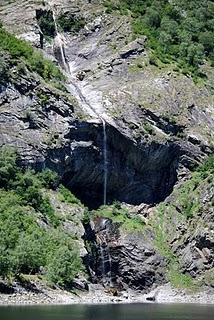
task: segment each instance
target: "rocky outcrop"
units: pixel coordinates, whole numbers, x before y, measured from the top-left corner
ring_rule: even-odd
[[[91,245],[88,249],[88,256],[86,260],[91,275],[92,281],[96,282],[97,281],[102,282],[105,287],[112,286],[118,288],[119,291],[125,289],[131,288],[136,290],[147,291],[165,281],[164,269],[167,262],[165,258],[158,253],[154,246],[154,234],[147,228],[141,231],[127,231],[125,232],[120,229],[120,223],[113,223],[112,220],[104,217],[96,217],[91,223],[91,228],[87,227],[86,229],[85,240],[90,241]]]
[[[164,268],[166,265],[166,261],[157,251],[154,247],[153,242],[153,236],[152,231],[146,230],[141,232],[135,232],[122,236],[119,240],[119,244],[112,251],[112,258],[114,262],[117,266],[118,283],[122,284],[126,288],[130,287],[136,289],[136,290],[147,291],[153,286],[157,286],[157,285],[166,281],[164,272]]]
[[[150,63],[150,59],[145,46],[147,37],[142,37],[132,41],[132,30],[130,24],[130,19],[126,16],[116,16],[106,13],[102,1],[79,1],[55,0],[45,1],[41,4],[31,0],[26,1],[13,1],[12,5],[4,2],[0,5],[0,18],[8,29],[16,33],[21,37],[30,40],[29,33],[33,34],[32,39],[33,45],[35,36],[39,44],[40,30],[37,12],[48,12],[55,11],[56,17],[73,15],[77,17],[84,17],[85,24],[78,33],[68,32],[63,34],[63,39],[66,56],[73,78],[77,77],[77,81],[84,95],[93,106],[102,106],[102,113],[118,121],[120,127],[125,131],[129,128],[133,137],[138,138],[147,133],[154,140],[167,140],[176,135],[189,140],[192,143],[207,151],[212,146],[214,121],[213,108],[213,99],[211,93],[212,88],[213,70],[205,66],[203,71],[207,74],[207,81],[205,85],[197,86],[191,78],[180,74],[168,67],[158,68]],[[52,44],[45,40],[44,49],[49,56],[53,54]]]
[[[187,228],[187,232],[183,235],[182,240],[174,243],[173,248],[176,253],[179,257],[180,262],[182,271],[189,274],[194,278],[200,277],[203,278],[204,283],[213,287],[214,287],[214,233],[213,229],[214,217],[214,211],[212,207],[212,202],[214,191],[214,185],[213,174],[210,174],[209,178],[199,185],[196,190],[196,195],[198,192],[198,209],[193,217],[192,221],[189,222],[189,226]]]

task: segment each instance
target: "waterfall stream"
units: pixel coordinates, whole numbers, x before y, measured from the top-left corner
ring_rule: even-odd
[[[52,9],[54,25],[55,25],[56,36],[55,37],[55,45],[59,47],[60,51],[61,60],[60,63],[63,69],[70,80],[70,84],[71,92],[74,90],[72,90],[74,87],[75,94],[78,99],[79,100],[85,105],[87,110],[89,114],[97,117],[101,120],[103,128],[103,204],[106,205],[107,199],[107,177],[108,173],[107,158],[107,142],[106,123],[102,116],[95,110],[87,100],[85,96],[83,94],[77,83],[75,83],[75,79],[72,76],[69,63],[66,62],[66,59],[64,49],[64,39],[63,35],[60,34],[57,24],[57,22],[54,10]]]
[[[64,51],[63,42],[63,38],[61,34],[59,33],[57,24],[55,14],[53,9],[52,14],[53,12],[53,18],[56,34],[55,39],[54,39],[56,44],[59,48],[60,50],[61,60],[62,68],[67,72],[69,71],[68,64],[67,65]]]
[[[108,244],[101,244],[100,247],[101,268],[102,276],[102,281],[104,286],[113,286],[112,284],[112,280],[111,273],[112,275],[111,268],[112,263],[111,261],[111,257],[110,253],[109,246]]]
[[[106,128],[106,124],[104,120],[102,121],[103,125],[103,157],[104,173],[104,177],[103,194],[103,204],[106,205],[107,197],[107,176],[108,172],[107,154],[107,139]]]
[[[73,93],[85,108],[90,115],[95,116],[101,121],[103,129],[103,204],[106,205],[107,201],[107,184],[108,170],[107,147],[107,141],[106,122],[100,114],[90,103],[87,99],[82,92],[80,87],[76,82],[75,78],[72,74],[71,69],[69,63],[67,63],[64,48],[64,37],[60,34],[58,29],[57,22],[54,10],[52,10],[53,14],[53,18],[55,26],[56,35],[55,38],[55,45],[59,47],[60,53],[60,64],[70,81],[69,85],[71,93]],[[100,242],[99,249],[100,247],[101,272],[103,285],[113,287],[112,280],[112,270],[111,272],[112,265],[110,251],[108,243],[105,238],[104,241]]]

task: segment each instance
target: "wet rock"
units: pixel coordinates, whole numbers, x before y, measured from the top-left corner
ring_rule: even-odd
[[[154,236],[149,229],[137,232],[131,231],[125,233],[119,230],[120,225],[112,222],[111,220],[104,217],[99,217],[93,222],[95,235],[94,244],[91,248],[89,255],[92,258],[88,260],[92,269],[97,277],[98,281],[102,281],[108,277],[110,281],[106,282],[103,282],[104,286],[111,286],[115,287],[119,290],[130,288],[138,290],[148,291],[151,287],[156,286],[164,281],[164,268],[166,265],[166,261],[156,250],[153,243]],[[108,249],[108,255],[104,254],[100,251],[100,247]],[[95,277],[93,281],[97,281]],[[103,275],[103,270],[106,272]]]
[[[2,281],[0,281],[0,293],[7,294],[9,295],[10,294],[14,293],[15,291],[14,287],[6,282]]]

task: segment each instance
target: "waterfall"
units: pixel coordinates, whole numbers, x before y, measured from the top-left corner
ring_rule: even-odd
[[[108,285],[113,286],[112,283],[111,274],[112,274],[111,270],[111,266],[112,264],[111,259],[110,252],[108,244],[104,244],[106,243],[100,245],[100,252],[101,266],[102,280],[104,285]]]
[[[103,184],[103,204],[106,205],[107,195],[107,176],[108,172],[107,161],[107,139],[106,128],[106,124],[104,120],[102,120],[103,128],[103,165],[104,169]]]
[[[69,72],[68,64],[67,64],[64,51],[63,38],[61,34],[59,33],[57,24],[55,15],[54,10],[52,10],[53,14],[53,18],[56,34],[55,39],[54,39],[57,46],[59,47],[60,51],[62,66],[63,69],[67,72]]]
[[[57,22],[54,10],[52,9],[54,25],[55,25],[55,33],[56,31],[55,42],[56,46],[58,46],[60,50],[61,65],[62,67],[69,77],[71,81],[71,86],[74,88],[77,95],[79,99],[86,107],[89,112],[89,114],[93,114],[99,118],[101,120],[103,128],[103,204],[106,205],[107,199],[107,178],[108,174],[107,157],[107,141],[106,126],[106,122],[96,110],[97,109],[93,108],[84,95],[83,95],[81,90],[77,84],[75,83],[74,78],[71,77],[70,65],[66,62],[66,59],[64,49],[64,40],[58,29]]]

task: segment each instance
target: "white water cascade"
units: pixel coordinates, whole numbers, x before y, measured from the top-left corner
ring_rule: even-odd
[[[107,199],[107,179],[108,171],[107,154],[107,139],[106,128],[106,124],[104,120],[102,120],[103,126],[103,161],[104,171],[104,175],[103,196],[103,204],[106,205]]]
[[[102,276],[102,281],[105,286],[113,286],[112,283],[112,279],[111,274],[112,276],[111,266],[112,264],[110,252],[108,244],[101,244],[100,247],[101,268]]]
[[[64,50],[64,44],[63,46],[64,41],[63,36],[59,33],[58,28],[54,11],[52,11],[53,13],[53,18],[56,34],[54,41],[55,41],[56,46],[58,46],[60,50],[61,59],[62,67],[66,72],[69,72],[69,68],[67,62],[66,64],[66,60]]]
[[[64,50],[64,46],[65,40],[63,35],[59,32],[57,24],[56,16],[54,10],[52,9],[55,28],[56,34],[54,41],[55,39],[55,44],[60,50],[61,61],[61,65],[63,69],[68,77],[70,81],[70,88],[71,93],[73,93],[79,102],[80,101],[85,107],[86,111],[92,116],[94,116],[101,120],[103,128],[103,204],[106,205],[107,199],[107,180],[108,172],[107,151],[107,142],[106,123],[105,121],[97,111],[96,109],[92,107],[90,103],[89,103],[79,87],[75,80],[75,77],[72,76],[70,67],[69,63],[66,62],[66,59]]]

